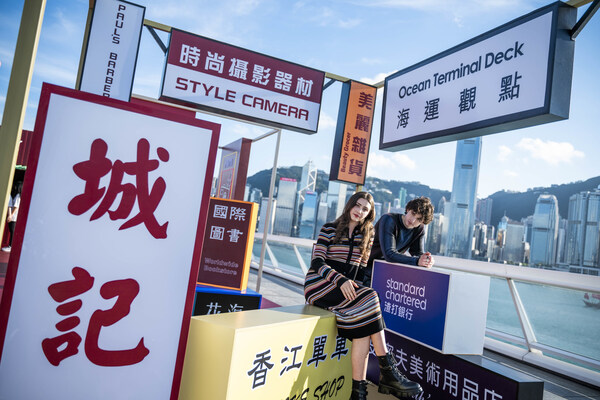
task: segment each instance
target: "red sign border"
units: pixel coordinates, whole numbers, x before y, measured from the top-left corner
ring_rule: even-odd
[[[214,171],[221,125],[214,123],[197,119],[191,112],[188,117],[169,106],[148,102],[142,105],[140,102],[132,103],[46,83],[43,83],[34,130],[33,141],[29,159],[30,165],[24,179],[21,204],[10,258],[8,264],[4,287],[0,304],[0,360],[1,360],[17,273],[28,216],[44,131],[51,95],[57,95],[159,118],[188,125],[192,125],[212,131],[212,135],[209,153],[195,243],[187,289],[186,301],[182,315],[182,322],[171,390],[170,398],[174,400],[178,398],[190,322],[194,301],[196,282],[199,266],[208,209],[208,205],[212,183],[212,175]]]

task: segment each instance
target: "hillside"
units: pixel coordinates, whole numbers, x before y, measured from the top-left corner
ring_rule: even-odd
[[[555,195],[558,201],[559,215],[566,219],[568,216],[568,209],[569,197],[574,194],[584,191],[592,191],[600,185],[600,176],[581,181],[559,185],[552,185],[551,187],[531,189],[525,192],[511,192],[503,191],[497,192],[489,196],[493,201],[491,223],[496,227],[505,212],[510,219],[518,221],[534,213],[536,201],[540,194],[547,193]]]
[[[443,195],[450,199],[450,192],[431,188],[418,182],[387,181],[376,178],[367,178],[364,188],[373,194],[375,201],[380,203],[391,202],[397,197],[401,187],[405,188],[408,194],[414,194],[417,196],[425,196],[430,197],[435,207]],[[253,187],[261,190],[264,196],[268,196],[271,174],[271,170],[263,170],[247,178],[247,183]],[[289,167],[281,167],[277,169],[276,186],[281,177],[295,179],[300,181],[302,171],[302,167],[295,166]],[[328,186],[328,173],[318,169],[317,174],[316,192],[326,191]]]
[[[549,193],[557,196],[560,217],[567,218],[569,197],[574,194],[584,191],[591,191],[600,186],[600,176],[581,181],[548,187],[534,188],[524,192],[499,191],[489,196],[493,201],[491,222],[493,226],[497,226],[499,221],[505,213],[510,219],[518,221],[534,213],[536,201],[540,194]],[[396,198],[401,187],[405,188],[408,194],[430,197],[435,208],[443,195],[449,201],[452,194],[448,191],[433,188],[417,182],[389,181],[371,177],[366,180],[365,188],[373,194],[375,201],[381,203],[390,202]],[[268,196],[271,170],[262,170],[247,179],[248,184],[261,190],[264,196]],[[302,167],[296,166],[278,168],[276,183],[280,177],[291,178],[300,181]],[[316,191],[321,192],[327,190],[328,182],[328,173],[318,169]]]

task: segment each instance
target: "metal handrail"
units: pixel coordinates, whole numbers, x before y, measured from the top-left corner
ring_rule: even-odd
[[[515,282],[523,282],[589,292],[600,293],[600,276],[594,276],[496,263],[436,256],[435,269],[467,272],[501,279],[507,282],[522,331],[523,338],[488,328],[486,329],[485,348],[573,378],[600,387],[600,360],[597,360],[537,342],[534,330],[521,299]],[[280,243],[292,246],[298,260],[298,274],[282,269],[279,261],[275,269],[265,263],[265,271],[302,285],[306,267],[297,248],[302,247],[311,248],[316,241],[268,234],[267,242]],[[257,232],[255,238],[262,241],[262,235]]]

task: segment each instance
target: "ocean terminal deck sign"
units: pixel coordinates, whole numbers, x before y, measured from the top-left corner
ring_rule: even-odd
[[[323,72],[178,30],[174,29],[171,34],[169,50],[161,90],[161,99],[194,106],[210,111],[305,133],[313,133],[317,131],[324,76]]]
[[[568,118],[573,64],[574,42],[570,40],[569,32],[576,20],[576,9],[558,2],[529,14],[386,78],[380,141],[380,148],[394,151],[500,132]]]

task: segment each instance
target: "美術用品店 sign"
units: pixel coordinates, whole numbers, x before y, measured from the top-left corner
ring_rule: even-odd
[[[558,2],[540,9],[415,65],[400,71],[386,78],[380,140],[380,149],[396,151],[526,127],[568,118],[573,64],[574,43],[570,38],[570,30],[576,22],[576,8]]]
[[[304,133],[313,133],[317,131],[324,76],[323,72],[203,37],[174,29],[171,34],[169,50],[161,90],[161,99],[178,103],[196,106],[201,109],[268,125],[298,131]]]

